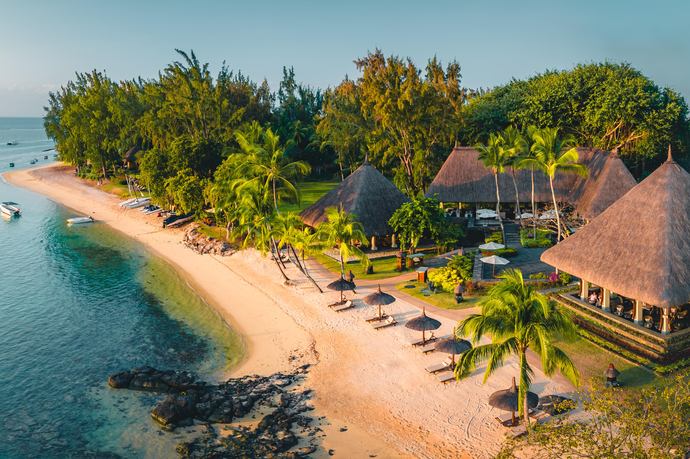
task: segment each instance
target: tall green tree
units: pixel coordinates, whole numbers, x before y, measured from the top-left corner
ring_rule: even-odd
[[[516,208],[516,213],[518,220],[521,220],[521,209],[519,196],[519,192],[516,179],[516,171],[518,170],[520,161],[524,156],[527,149],[527,144],[521,132],[515,126],[509,126],[500,134],[507,152],[508,157],[506,162],[510,167],[512,181],[514,186]]]
[[[476,147],[479,152],[479,158],[487,168],[491,170],[494,177],[496,197],[496,212],[504,243],[505,241],[505,232],[502,218],[500,212],[501,199],[498,175],[505,172],[505,168],[511,161],[510,150],[506,148],[504,140],[500,135],[491,133],[486,145],[479,145]]]
[[[317,228],[317,233],[324,246],[331,248],[336,247],[339,253],[339,261],[341,269],[341,275],[345,277],[345,264],[350,257],[353,256],[359,259],[363,266],[368,266],[369,260],[365,253],[357,246],[357,242],[365,247],[367,243],[367,238],[360,223],[356,219],[356,217],[340,208],[333,207],[326,210],[327,220],[319,224]]]
[[[451,235],[447,230],[449,224],[438,200],[434,198],[416,198],[401,205],[393,214],[389,220],[389,224],[393,231],[398,235],[402,251],[407,246],[411,251],[415,251],[420,241],[424,237],[428,237],[434,240],[439,245],[443,244],[443,239]]]
[[[461,322],[456,330],[458,337],[466,336],[470,337],[475,346],[462,355],[455,369],[455,374],[458,379],[465,378],[474,372],[479,362],[487,361],[484,376],[484,383],[511,356],[517,357],[519,370],[518,398],[519,413],[524,416],[527,426],[529,426],[527,396],[534,372],[527,359],[528,350],[535,352],[541,359],[542,370],[549,377],[558,370],[575,385],[579,385],[579,374],[570,358],[553,342],[558,338],[574,336],[575,327],[572,321],[557,307],[555,303],[529,285],[525,284],[521,270],[508,270],[497,276],[502,280],[488,291],[488,295],[480,302],[481,312],[469,316]],[[477,344],[485,337],[492,339],[490,344]]]
[[[557,241],[561,240],[562,232],[559,208],[555,193],[554,184],[554,178],[558,172],[567,173],[574,173],[584,177],[588,176],[588,171],[585,165],[579,163],[579,155],[576,148],[571,145],[575,144],[572,136],[559,136],[558,128],[545,128],[537,131],[533,134],[533,138],[534,142],[532,148],[535,154],[535,165],[544,172],[548,178],[556,217],[557,227]]]

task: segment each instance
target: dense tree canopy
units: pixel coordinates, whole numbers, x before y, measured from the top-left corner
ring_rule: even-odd
[[[362,76],[354,82],[346,78],[338,87],[326,94],[324,112],[317,130],[336,151],[341,165],[352,160],[354,155],[362,156],[363,150],[369,153],[369,159],[386,173],[392,175],[396,184],[411,197],[422,192],[431,181],[456,139],[464,96],[460,83],[460,65],[453,61],[444,68],[436,58],[428,60],[424,73],[410,60],[393,56],[387,57],[377,50],[355,61]]]
[[[688,153],[688,108],[684,99],[674,90],[659,87],[637,70],[626,64],[601,63],[597,64],[579,65],[569,71],[550,71],[535,76],[526,81],[514,80],[505,85],[471,98],[464,110],[462,133],[462,142],[471,145],[485,142],[490,132],[496,132],[512,124],[524,128],[530,125],[558,128],[565,134],[571,134],[578,145],[618,151],[631,169],[639,176],[653,169],[661,161],[669,143],[679,155]]]

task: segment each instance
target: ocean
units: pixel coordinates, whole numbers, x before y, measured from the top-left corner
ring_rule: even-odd
[[[211,308],[201,300],[170,266],[147,251],[144,247],[104,225],[66,226],[65,219],[74,215],[69,210],[37,194],[14,187],[0,179],[0,201],[15,201],[21,205],[23,216],[14,219],[0,218],[0,430],[0,458],[56,457],[173,457],[175,444],[185,438],[186,431],[162,432],[148,414],[160,395],[113,390],[107,386],[107,377],[116,371],[144,365],[168,369],[188,369],[208,380],[216,379],[240,359],[240,340]],[[29,167],[33,158],[42,164],[52,160],[53,151],[45,152],[54,145],[45,135],[40,118],[0,118],[0,173],[10,170],[9,163],[14,161],[15,169]]]

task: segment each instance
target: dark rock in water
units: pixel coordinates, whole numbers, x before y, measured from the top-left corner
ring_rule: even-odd
[[[110,376],[108,379],[108,383],[110,387],[118,389],[124,388],[128,388],[131,380],[133,376],[130,372],[124,371]]]
[[[124,389],[143,390],[157,392],[177,392],[197,388],[203,385],[193,374],[185,371],[159,371],[150,367],[140,367],[127,371],[119,372],[109,377],[108,382],[111,387],[118,389]]]
[[[163,401],[159,402],[157,406],[151,412],[152,418],[165,427],[171,427],[178,426],[182,423],[189,424],[193,417],[195,412],[195,398],[192,396],[186,396],[168,395]]]
[[[177,427],[190,425],[196,422],[230,424],[234,419],[250,415],[256,406],[269,407],[274,410],[262,417],[255,428],[237,427],[228,436],[219,436],[208,423],[202,437],[177,445],[177,452],[181,457],[193,459],[210,457],[217,458],[260,457],[288,459],[306,457],[315,452],[316,431],[311,418],[302,414],[312,409],[308,404],[313,396],[310,390],[299,391],[294,386],[302,379],[306,369],[302,369],[293,374],[277,374],[270,376],[247,376],[230,380],[216,385],[206,384],[198,380],[192,373],[181,371],[162,371],[147,366],[126,372],[116,373],[109,378],[110,387],[159,392],[167,395],[151,411],[152,418],[165,428],[171,430]],[[293,429],[295,425],[309,445],[294,449],[300,442]]]

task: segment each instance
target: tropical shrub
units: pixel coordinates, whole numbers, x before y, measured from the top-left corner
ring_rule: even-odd
[[[508,258],[516,256],[518,252],[515,248],[505,247],[507,248],[496,250],[494,253],[499,256]]]
[[[571,282],[572,276],[569,274],[565,272],[560,272],[558,275],[558,280],[560,284],[565,285],[569,284]]]
[[[456,286],[462,282],[471,280],[474,263],[474,254],[461,255],[452,257],[447,266],[430,271],[429,278],[434,284],[438,286],[444,291],[449,292],[453,292]]]
[[[501,232],[497,231],[498,232],[493,232],[488,236],[485,238],[485,242],[488,243],[493,242],[501,244],[503,244],[503,236]]]
[[[520,241],[522,246],[526,248],[532,248],[549,247],[553,244],[550,237],[551,231],[544,229],[536,229],[536,239],[532,230],[525,228],[520,230]]]

